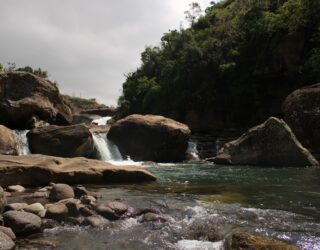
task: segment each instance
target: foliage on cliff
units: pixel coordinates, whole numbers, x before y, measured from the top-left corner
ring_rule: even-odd
[[[277,115],[281,109],[281,103],[291,91],[301,86],[314,83],[320,80],[320,2],[312,0],[266,0],[262,1],[254,0],[249,1],[241,0],[225,0],[218,3],[212,3],[201,17],[193,21],[190,28],[170,31],[162,36],[160,47],[147,47],[141,55],[142,65],[134,72],[129,73],[123,86],[123,92],[118,101],[120,117],[131,113],[148,113],[165,115],[186,122],[190,120],[196,121],[194,127],[217,129],[228,126],[248,126],[261,121],[271,115]]]
[[[72,112],[73,113],[77,113],[81,111],[93,109],[105,108],[108,107],[104,104],[102,104],[98,103],[96,99],[94,98],[87,99],[85,98],[73,96],[65,95],[63,95],[64,100],[67,105],[71,108]]]

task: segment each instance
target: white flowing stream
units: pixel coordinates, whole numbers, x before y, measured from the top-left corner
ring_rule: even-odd
[[[31,154],[29,147],[28,139],[27,138],[27,132],[28,134],[29,130],[14,130],[15,135],[16,134],[18,142],[18,149],[19,155],[27,155]]]

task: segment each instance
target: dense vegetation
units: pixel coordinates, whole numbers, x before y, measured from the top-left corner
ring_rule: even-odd
[[[88,99],[74,96],[64,95],[63,96],[64,100],[66,104],[70,107],[73,113],[77,113],[81,111],[93,109],[97,109],[106,108],[107,106],[103,104],[98,103],[96,99],[94,98],[92,98]]]
[[[136,71],[128,74],[126,81],[123,85],[123,93],[119,100],[119,117],[132,113],[148,113],[165,115],[188,123],[192,128],[204,130],[211,129],[220,129],[224,127],[245,127],[253,125],[265,119],[269,116],[281,114],[281,104],[286,96],[293,90],[301,86],[315,83],[320,80],[320,1],[308,0],[227,0],[217,3],[213,3],[206,9],[205,14],[197,18],[192,15],[192,11],[187,13],[191,24],[190,28],[170,31],[162,36],[160,47],[147,47],[141,55],[142,64]]]

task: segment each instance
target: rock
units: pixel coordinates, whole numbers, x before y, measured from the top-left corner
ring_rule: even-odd
[[[20,185],[10,185],[12,186],[8,186],[7,189],[8,191],[13,192],[24,192],[25,190],[26,189],[22,186]]]
[[[32,129],[27,135],[30,149],[33,154],[40,154],[56,156],[65,157],[78,157],[97,158],[98,154],[94,145],[93,137],[91,133],[87,127],[83,125],[79,125],[65,126],[63,127],[50,125],[52,126],[39,127]]]
[[[94,215],[92,216],[86,217],[83,222],[82,225],[86,226],[89,225],[96,228],[103,228],[111,223],[110,222],[110,221],[104,218],[99,216]]]
[[[74,192],[71,186],[70,186],[66,184],[54,184],[49,194],[49,199],[52,201],[58,201],[70,198],[74,198]]]
[[[121,215],[125,213],[128,209],[128,206],[125,204],[120,202],[114,201],[113,202],[109,202],[104,204],[100,204],[95,207],[97,213],[110,220],[116,220],[120,219]]]
[[[16,240],[16,237],[14,233],[11,228],[2,226],[0,226],[0,231],[4,233],[8,236],[13,240]]]
[[[31,204],[24,208],[23,210],[27,212],[35,214],[41,217],[40,214],[41,216],[41,214],[45,209],[41,203],[35,203]]]
[[[312,153],[319,155],[320,153],[320,87],[320,83],[317,84],[301,88],[295,91],[288,96],[284,102],[282,107],[285,120],[292,130],[304,147],[308,148]]]
[[[160,116],[148,115],[131,115],[118,121],[113,125],[112,125],[108,134],[108,138],[118,146],[121,153],[125,156],[130,156],[133,160],[140,161],[173,162],[180,162],[185,159],[185,155],[188,145],[188,140],[191,132],[187,125],[175,121],[171,119]]]
[[[18,141],[16,136],[13,131],[2,125],[0,125],[0,154],[11,155],[17,155],[19,154]],[[1,95],[1,90],[0,93]],[[0,98],[1,100],[1,96]],[[1,103],[0,105],[1,107]]]
[[[2,187],[0,185],[0,214],[1,214],[6,204],[7,204],[6,199],[5,193]]]
[[[167,220],[164,216],[154,213],[147,213],[143,215],[142,222],[161,222],[163,223],[167,221]]]
[[[237,232],[232,235],[231,243],[231,247],[227,248],[228,249],[238,250],[249,249],[255,249],[282,250],[298,250],[299,248],[295,246],[291,245],[288,244],[281,241],[269,238],[250,235],[250,234],[242,232]]]
[[[272,117],[262,124],[252,128],[245,133],[239,138],[224,145],[218,152],[216,159],[221,162],[228,163],[234,165],[246,165],[269,166],[283,166],[294,167],[317,166],[319,165],[316,159],[312,156],[308,150],[304,148],[296,138],[287,124],[282,120]]]
[[[40,217],[31,213],[26,212],[22,211],[8,211],[3,214],[4,223],[6,227],[10,227],[16,235],[26,235],[41,231],[41,221]]]
[[[82,114],[97,115],[103,117],[114,116],[117,110],[115,109],[117,108],[107,107],[105,108],[93,109],[89,109],[83,110],[79,113]]]
[[[92,196],[88,195],[84,195],[82,196],[81,196],[80,200],[82,204],[88,205],[92,205],[95,204],[96,200],[96,198]]]
[[[15,248],[15,244],[13,240],[6,234],[4,232],[0,231],[0,250],[10,250]]]
[[[71,124],[72,118],[70,109],[64,102],[56,86],[46,79],[24,72],[11,72],[9,73],[4,73],[0,74],[0,123],[5,125],[11,128],[28,129],[25,124],[36,114],[39,118],[39,119],[50,123],[50,124],[65,125]]]
[[[45,209],[46,207],[46,212],[45,217],[49,219],[58,220],[58,221],[65,220],[68,215],[68,209],[66,205],[61,203],[57,203],[53,204],[46,204]]]
[[[68,198],[70,199],[67,199],[59,201],[59,203],[65,204],[68,209],[68,215],[72,217],[78,217],[80,213],[79,211],[80,207],[80,201],[76,199],[72,198]]]
[[[0,183],[4,186],[13,185],[11,184],[19,183],[24,186],[40,186],[49,184],[51,182],[73,184],[98,184],[139,182],[152,181],[156,180],[156,177],[144,168],[135,166],[116,166],[105,162],[83,158],[63,158],[39,155],[15,156],[0,155]]]
[[[86,217],[94,215],[94,212],[85,206],[84,205],[80,205],[79,211],[81,215],[85,216]]]
[[[26,203],[9,203],[11,204],[7,204],[4,208],[4,211],[10,211],[12,210],[17,211],[21,211],[28,207],[28,204]]]
[[[84,187],[82,186],[78,186],[74,188],[75,197],[77,198],[81,198],[79,197],[86,195],[90,195],[90,192]]]

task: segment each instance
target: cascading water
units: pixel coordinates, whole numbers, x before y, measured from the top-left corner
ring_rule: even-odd
[[[99,153],[102,161],[122,161],[123,159],[121,154],[118,148],[115,144],[108,140],[106,133],[93,133],[93,138],[95,145],[95,146]]]
[[[109,116],[107,117],[103,117],[96,119],[95,119],[90,123],[101,126],[108,124],[106,123],[113,117],[109,117]]]
[[[188,147],[186,153],[190,155],[191,157],[192,155],[193,160],[199,160],[199,156],[198,153],[199,153],[197,149],[197,143],[195,141],[191,141],[191,139],[188,143]]]
[[[28,141],[27,134],[30,131],[28,130],[14,130],[14,132],[16,135],[18,142],[18,149],[19,155],[27,155],[31,154]]]

